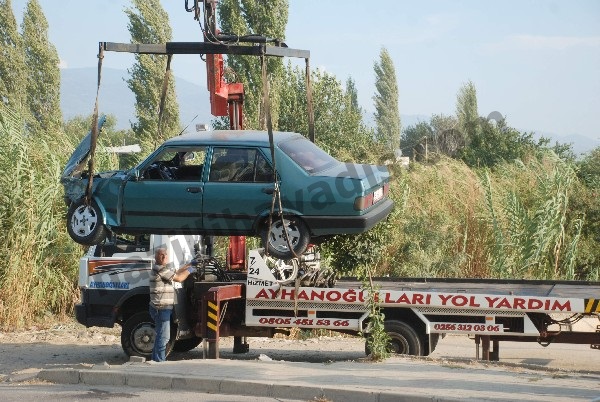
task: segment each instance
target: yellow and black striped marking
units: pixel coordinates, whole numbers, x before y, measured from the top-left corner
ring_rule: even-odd
[[[584,299],[586,300],[585,313],[595,313],[593,312],[599,313],[600,311],[600,299]]]
[[[207,313],[207,327],[209,331],[208,338],[212,339],[216,338],[218,331],[218,304],[211,301],[206,302],[208,306]]]

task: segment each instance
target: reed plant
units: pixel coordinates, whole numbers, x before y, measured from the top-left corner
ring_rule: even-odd
[[[487,219],[492,230],[494,242],[490,250],[492,273],[493,277],[503,277],[537,279],[577,279],[574,269],[584,216],[570,216],[569,211],[571,193],[576,180],[575,172],[570,165],[548,154],[541,159],[533,159],[524,163],[505,164],[496,171],[492,179],[488,170],[481,172],[481,179],[485,192]]]
[[[394,180],[391,186],[391,196],[395,202],[396,208],[388,225],[391,229],[390,238],[380,272],[383,275],[410,277],[485,277],[487,264],[484,245],[480,240],[482,225],[477,219],[478,208],[481,202],[482,196],[477,177],[464,163],[449,158],[441,157],[433,164],[425,164],[413,163],[408,171],[393,168]]]
[[[63,199],[63,189],[60,182],[63,166],[80,139],[69,136],[60,131],[33,136],[26,132],[22,116],[19,112],[0,105],[0,168],[3,173],[0,177],[0,327],[5,330],[28,327],[45,316],[64,316],[70,313],[77,298],[78,261],[84,251],[82,247],[74,243],[67,234],[65,223],[66,206]],[[111,157],[105,154],[98,165],[107,165]]]

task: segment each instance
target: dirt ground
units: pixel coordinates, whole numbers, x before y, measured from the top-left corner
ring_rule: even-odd
[[[40,370],[46,368],[81,368],[101,364],[119,365],[129,360],[120,346],[120,328],[86,328],[73,321],[53,325],[47,329],[31,328],[27,331],[11,332],[0,332],[0,382],[31,378]],[[249,338],[250,352],[246,354],[232,354],[232,338],[226,338],[221,341],[221,358],[234,359],[265,359],[325,363],[323,362],[358,360],[364,358],[364,341],[356,337],[331,336],[297,340],[287,339]],[[578,345],[556,344],[545,348],[535,343],[523,343],[505,342],[500,344],[500,363],[495,363],[509,368],[524,365],[542,370],[564,370],[600,374],[600,350],[590,349],[590,345]],[[420,359],[432,359],[443,364],[483,364],[475,361],[475,342],[464,335],[441,338],[435,352],[429,357]],[[169,360],[203,359],[202,345],[190,352],[170,355]]]

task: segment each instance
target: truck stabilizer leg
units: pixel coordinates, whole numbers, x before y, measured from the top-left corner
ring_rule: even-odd
[[[202,298],[200,313],[203,319],[202,332],[203,337],[208,343],[208,359],[219,359],[219,349],[220,327],[223,317],[221,317],[221,302],[241,298],[243,293],[243,286],[238,284],[229,285],[217,286],[210,288],[208,292]]]
[[[234,340],[233,353],[237,354],[248,353],[249,351],[249,345],[242,336],[234,336]]]

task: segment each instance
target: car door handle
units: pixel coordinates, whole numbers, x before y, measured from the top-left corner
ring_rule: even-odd
[[[262,192],[268,194],[273,194],[274,192],[274,188],[272,187],[267,187],[262,189]]]
[[[189,187],[185,190],[187,190],[187,192],[192,193],[196,193],[201,192],[201,188],[199,187]]]

